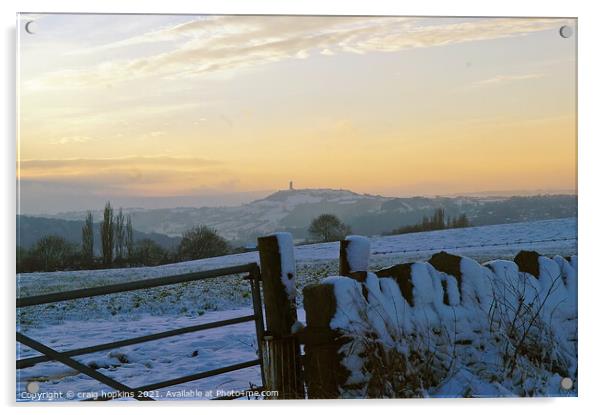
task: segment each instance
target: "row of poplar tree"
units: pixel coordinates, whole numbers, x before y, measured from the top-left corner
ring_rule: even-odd
[[[124,215],[121,207],[116,215],[109,201],[106,203],[103,213],[103,219],[100,225],[100,249],[103,266],[111,266],[114,262],[121,263],[134,257],[134,246],[133,229],[131,215]],[[92,212],[88,212],[84,223],[82,227],[82,259],[91,265],[94,261],[94,226]]]

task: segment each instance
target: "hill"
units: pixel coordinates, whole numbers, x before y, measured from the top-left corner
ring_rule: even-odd
[[[298,239],[307,238],[307,229],[312,219],[323,213],[335,214],[352,227],[354,233],[369,235],[378,235],[399,227],[419,223],[424,215],[431,215],[436,208],[443,208],[448,215],[455,216],[464,212],[475,226],[573,217],[577,215],[577,197],[573,195],[556,195],[497,197],[419,197],[399,198],[357,193],[340,189],[301,189],[279,191],[261,199],[235,207],[188,207],[164,209],[126,209],[127,213],[131,214],[135,228],[143,232],[179,236],[189,228],[201,224],[211,226],[227,239],[239,244],[254,242],[258,236],[278,230],[289,231]],[[82,220],[85,212],[72,212],[48,216],[52,218]]]

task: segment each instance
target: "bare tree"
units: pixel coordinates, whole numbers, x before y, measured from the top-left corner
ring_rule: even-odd
[[[108,201],[104,208],[103,219],[100,230],[101,234],[101,243],[103,263],[107,267],[112,265],[113,259],[114,237],[114,228],[113,209]]]
[[[136,243],[134,257],[135,263],[149,266],[153,266],[168,262],[169,258],[169,253],[156,242],[150,239],[142,239]]]
[[[72,260],[75,250],[72,244],[71,244],[61,237],[53,235],[49,235],[39,240],[33,250],[33,254],[39,262],[43,271],[53,271],[65,268]]]
[[[123,214],[122,208],[120,208],[117,215],[115,216],[114,225],[115,249],[115,255],[118,262],[122,261],[124,257],[126,246],[125,248],[126,237],[125,222],[125,218]]]
[[[132,222],[131,215],[127,215],[125,230],[126,234],[125,244],[127,253],[128,261],[131,262],[134,256],[134,248],[133,227]]]
[[[94,258],[94,240],[93,223],[93,219],[92,212],[88,211],[84,224],[82,227],[82,261],[89,266],[93,264]]]

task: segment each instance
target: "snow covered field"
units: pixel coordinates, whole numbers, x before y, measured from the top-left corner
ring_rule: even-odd
[[[555,254],[566,255],[575,254],[577,249],[577,218],[568,218],[542,221],[456,229],[370,238],[371,248],[371,267],[375,269],[401,262],[428,258],[434,253],[442,250],[471,257],[478,260],[513,257],[520,250],[536,250],[542,254]],[[257,251],[245,253],[152,267],[100,270],[21,274],[17,276],[20,290],[18,297],[84,287],[171,275],[246,263],[255,262],[259,260]],[[338,242],[298,246],[294,248],[297,266],[318,263],[330,263],[338,260],[339,248]],[[530,241],[548,241],[532,243]]]
[[[77,360],[131,387],[146,385],[256,359],[256,345],[254,322],[247,322],[203,331],[76,357]],[[239,317],[252,314],[252,309],[236,309],[217,312],[209,312],[197,318],[182,316],[148,316],[131,320],[99,319],[44,326],[25,331],[28,336],[47,343],[50,347],[60,350],[72,349],[214,321]],[[91,392],[113,392],[110,388],[57,362],[46,362],[17,372],[17,400],[31,401],[24,394],[28,382],[36,381],[41,385],[40,392],[62,392],[64,397],[56,400],[78,400],[92,398]],[[259,367],[255,366],[225,374],[159,390],[158,399],[208,399],[218,396],[219,392],[240,391],[261,383]],[[17,352],[21,358],[36,356],[36,352],[21,345]],[[205,396],[198,396],[191,393],[202,390]]]
[[[60,351],[196,324],[251,314],[250,285],[238,275],[219,279],[25,308],[18,311],[18,330]],[[535,250],[545,255],[573,255],[577,253],[577,224],[575,218],[479,227],[371,238],[370,269],[377,269],[398,263],[424,259],[441,250],[468,256],[479,261],[513,257],[520,249]],[[133,387],[194,373],[255,358],[254,325],[250,322],[123,348],[118,350],[77,357],[79,361],[97,367],[104,373]],[[18,297],[190,272],[258,261],[258,253],[247,253],[155,267],[86,271],[18,274]],[[40,382],[40,391],[89,392],[100,390],[100,385],[86,376],[77,374],[60,364],[49,362],[18,371],[17,399],[21,400],[27,381],[36,380]],[[295,247],[298,294],[303,286],[337,274],[339,249],[338,242]],[[188,390],[245,389],[260,382],[258,366],[212,378],[166,389],[175,392]],[[22,346],[17,350],[20,358],[36,355]],[[175,395],[160,399],[200,399],[198,396]]]

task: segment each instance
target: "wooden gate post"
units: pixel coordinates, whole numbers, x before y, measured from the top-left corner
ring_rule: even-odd
[[[370,250],[370,243],[368,238],[361,236],[351,235],[340,241],[339,270],[339,274],[342,276],[349,276],[363,283],[367,275]]]
[[[297,339],[293,336],[292,327],[297,321],[295,281],[294,256],[292,252],[292,236],[288,233],[278,233],[273,235],[258,238],[258,243],[265,308],[267,332],[264,340],[264,364],[266,380],[266,389],[278,391],[278,399],[304,399],[304,387],[301,375],[300,348]]]

